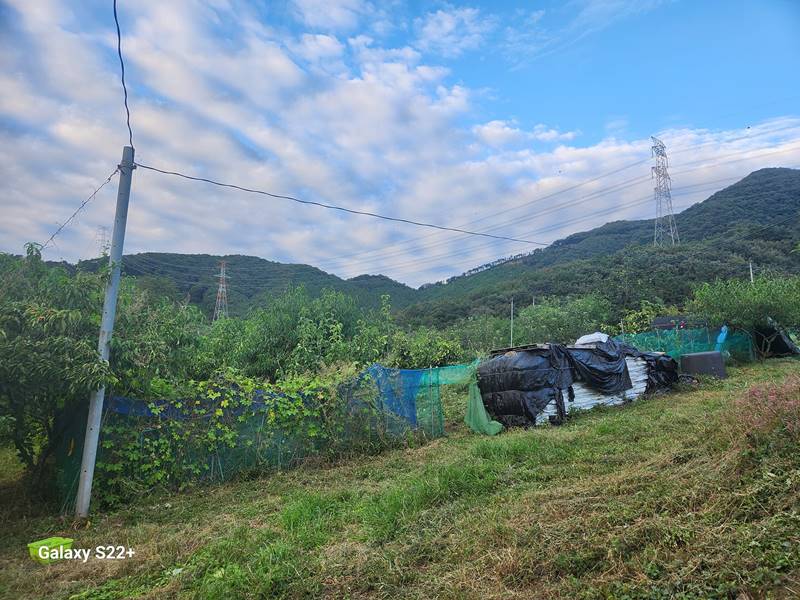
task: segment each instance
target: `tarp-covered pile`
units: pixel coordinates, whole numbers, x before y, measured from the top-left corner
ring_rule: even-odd
[[[610,339],[604,342],[572,347],[555,344],[525,346],[496,352],[478,366],[478,383],[484,405],[491,416],[507,426],[536,424],[538,416],[549,417],[551,422],[560,423],[569,411],[578,408],[588,408],[600,404],[617,404],[634,399],[644,393],[668,386],[677,381],[677,363],[667,355],[656,353],[642,353],[634,348]]]

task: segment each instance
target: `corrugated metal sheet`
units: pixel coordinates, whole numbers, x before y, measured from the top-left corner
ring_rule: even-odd
[[[565,407],[568,413],[575,410],[586,410],[599,405],[613,406],[637,399],[645,392],[647,385],[647,362],[642,358],[626,357],[626,363],[633,387],[618,395],[605,395],[594,390],[579,382],[572,384],[575,397],[573,402],[568,401],[565,392]],[[547,422],[550,415],[556,415],[555,402],[551,402],[545,409],[537,422]]]

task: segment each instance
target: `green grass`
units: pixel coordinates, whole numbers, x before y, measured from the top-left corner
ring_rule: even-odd
[[[743,455],[739,433],[730,421],[732,401],[756,382],[778,382],[800,366],[796,361],[780,360],[735,370],[730,379],[620,407],[587,412],[562,427],[508,432],[493,438],[472,435],[458,424],[458,400],[443,396],[449,436],[417,448],[400,449],[330,465],[309,465],[290,471],[178,495],[144,499],[124,509],[96,516],[88,528],[74,530],[70,521],[51,516],[14,517],[4,524],[0,536],[0,593],[10,598],[224,598],[305,597],[446,598],[624,598],[797,597],[800,587],[800,453],[768,449],[757,455]],[[52,535],[73,536],[77,548],[109,543],[130,545],[138,551],[134,559],[40,566],[25,557],[25,543]]]

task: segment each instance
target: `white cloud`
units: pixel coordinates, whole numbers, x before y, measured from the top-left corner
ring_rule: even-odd
[[[475,123],[475,90],[453,81],[450,72],[410,46],[389,47],[365,35],[342,37],[310,31],[293,34],[270,29],[245,8],[186,0],[167,3],[152,1],[123,5],[124,40],[137,158],[144,163],[281,193],[450,226],[461,226],[547,242],[615,218],[649,217],[649,204],[626,205],[652,193],[648,163],[545,201],[540,198],[649,156],[649,142],[618,134],[590,147],[575,147],[576,133],[541,124],[526,128],[509,118]],[[9,125],[0,130],[0,176],[5,188],[0,200],[0,250],[20,252],[25,241],[44,240],[113,169],[127,140],[113,37],[104,30],[80,32],[78,24],[91,22],[94,8],[53,2],[51,12],[38,3],[18,2],[0,44],[0,120]],[[413,284],[439,279],[501,256],[527,249],[527,245],[418,229],[217,188],[141,170],[135,171],[126,250],[252,254],[279,261],[311,263],[344,276],[381,272]],[[725,177],[735,178],[762,166],[800,166],[800,151],[788,142],[800,135],[799,119],[783,119],[757,124],[747,131],[700,131],[683,128],[661,132],[675,166],[675,189]],[[47,258],[72,260],[96,254],[95,229],[113,222],[115,188],[107,186],[47,252]],[[581,196],[636,177],[640,181],[621,191],[581,200]],[[676,199],[676,206],[707,196],[703,187]],[[735,151],[741,162],[717,161],[718,156]],[[700,144],[698,151],[680,154],[679,147]],[[762,148],[787,151],[764,157]],[[218,33],[221,21],[235,30]],[[611,209],[613,214],[592,217],[596,211]]]
[[[327,30],[353,30],[358,24],[362,17],[371,12],[373,8],[369,3],[362,0],[291,0],[296,15],[306,26]]]
[[[462,8],[449,7],[426,14],[423,18],[415,19],[415,27],[417,34],[417,40],[416,44],[422,51],[434,53],[448,58],[457,57],[469,50],[473,50],[481,46],[487,34],[496,27],[496,18],[489,16],[483,15],[479,9],[466,7]]]
[[[673,0],[573,0],[563,5],[559,10],[547,12],[540,10],[519,13],[517,22],[504,28],[502,39],[499,44],[505,57],[516,67],[521,67],[545,55],[566,49],[589,35],[605,29],[626,18],[653,10]]]
[[[533,141],[546,142],[560,142],[571,141],[580,134],[574,131],[563,132],[543,124],[538,124],[530,131],[526,131],[517,127],[514,121],[493,120],[487,123],[473,126],[473,132],[480,141],[491,147],[496,148]]]
[[[294,46],[295,52],[310,62],[314,63],[341,57],[344,51],[344,45],[336,38],[330,35],[316,34],[303,34],[299,43]]]
[[[571,141],[580,134],[578,132],[574,131],[561,132],[554,128],[541,124],[537,124],[534,128],[531,137],[534,139],[545,142],[556,142]]]

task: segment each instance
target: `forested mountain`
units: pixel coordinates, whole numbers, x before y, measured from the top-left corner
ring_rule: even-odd
[[[751,227],[786,221],[785,226],[796,231],[800,217],[800,170],[783,168],[768,168],[755,171],[743,179],[676,215],[678,228],[682,242],[698,241]],[[613,253],[631,246],[644,246],[652,244],[654,223],[652,219],[632,221],[614,221],[588,231],[573,234],[519,260],[494,267],[473,275],[453,278],[449,283],[426,286],[420,295],[422,301],[463,295],[487,285],[511,278],[509,268],[517,277],[519,264],[527,270],[551,266]]]
[[[416,290],[384,276],[362,275],[346,281],[309,265],[278,263],[255,257],[148,253],[125,256],[124,272],[138,277],[140,284],[199,305],[210,315],[215,302],[219,261],[225,259],[229,278],[228,299],[232,314],[242,314],[251,306],[267,302],[270,295],[279,294],[291,286],[303,285],[314,296],[328,287],[354,296],[363,307],[377,307],[383,294],[391,295],[392,305],[406,324],[444,325],[465,317],[482,314],[506,314],[512,296],[520,303],[530,302],[536,297],[569,297],[599,291],[619,307],[635,307],[641,299],[660,299],[668,303],[681,303],[696,283],[722,277],[748,277],[750,259],[758,272],[800,273],[800,254],[791,252],[800,238],[800,169],[767,168],[755,172],[675,216],[682,243],[674,248],[652,248],[653,220],[611,222],[586,232],[576,233],[521,258]],[[100,264],[97,260],[80,263],[93,270]]]
[[[531,302],[533,298],[576,296],[596,291],[606,295],[619,307],[634,307],[642,299],[658,298],[670,303],[680,303],[696,283],[722,277],[744,277],[749,275],[748,261],[752,259],[756,272],[773,271],[784,273],[800,273],[800,255],[791,252],[800,238],[800,169],[768,168],[757,171],[675,216],[682,243],[674,248],[652,248],[653,220],[611,222],[586,232],[576,233],[519,259],[503,263],[471,275],[452,278],[449,282],[430,285],[419,291],[418,302],[403,311],[403,320],[412,324],[445,324],[470,315],[507,313],[512,295],[520,302]]]
[[[141,286],[177,299],[186,300],[201,307],[208,314],[212,314],[215,305],[221,260],[225,261],[228,280],[228,302],[231,315],[244,315],[250,307],[267,303],[270,296],[281,294],[291,287],[303,286],[311,296],[318,296],[323,289],[333,289],[353,296],[363,308],[378,308],[382,294],[388,294],[396,305],[406,306],[415,299],[416,290],[383,276],[362,275],[346,281],[312,266],[301,264],[285,264],[256,257],[237,255],[215,256],[205,254],[191,255],[168,253],[142,253],[124,256],[123,273],[136,277]],[[101,259],[79,262],[79,268],[94,270],[100,266]]]

